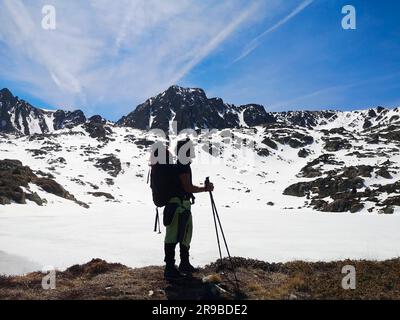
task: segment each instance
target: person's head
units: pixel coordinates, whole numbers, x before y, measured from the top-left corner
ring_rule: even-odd
[[[190,164],[195,155],[193,142],[188,138],[186,138],[186,139],[178,141],[176,150],[177,160],[178,163],[184,165]]]
[[[165,143],[161,142],[158,142],[154,143],[151,150],[150,161],[150,165],[161,164],[171,164],[173,163],[173,159],[172,155],[169,150],[167,145]]]

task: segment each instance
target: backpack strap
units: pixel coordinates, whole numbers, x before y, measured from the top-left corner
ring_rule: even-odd
[[[161,234],[160,221],[158,208],[156,206],[156,214],[155,219],[154,232],[157,232],[157,226],[158,228],[158,234]]]

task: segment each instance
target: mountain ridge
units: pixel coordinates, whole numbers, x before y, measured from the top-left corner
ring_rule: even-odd
[[[65,128],[72,127],[86,122],[86,117],[81,110],[70,111],[60,110],[62,109],[51,111],[35,107],[28,102],[13,95],[9,89],[3,88],[0,92],[0,132],[9,133],[21,133],[25,135],[31,135],[37,133],[41,134],[48,133]]]
[[[219,129],[249,127],[270,124],[281,124],[298,126],[308,128],[313,128],[319,125],[334,121],[346,114],[359,115],[358,121],[362,123],[361,127],[366,128],[374,125],[375,120],[380,118],[381,114],[391,109],[379,107],[370,109],[349,111],[329,110],[268,112],[263,105],[252,103],[237,106],[233,104],[226,103],[219,97],[208,98],[204,90],[200,88],[185,88],[174,85],[163,92],[146,100],[144,103],[140,104],[131,112],[114,122],[117,126],[130,127],[143,130],[154,129],[160,129],[167,131],[171,129],[173,121],[177,121],[177,131],[188,128],[193,129]],[[69,111],[59,110],[47,110],[35,107],[26,101],[14,96],[9,89],[5,88],[0,91],[0,132],[7,133],[18,133],[26,135],[50,133],[65,128],[71,128],[85,123],[89,120],[82,110]],[[391,122],[391,118],[384,120]],[[398,108],[394,108],[397,114]]]

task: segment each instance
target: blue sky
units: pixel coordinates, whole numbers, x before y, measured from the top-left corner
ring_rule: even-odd
[[[400,2],[389,0],[253,0],[222,0],[218,1],[178,0],[171,1],[157,0],[122,0],[113,2],[102,0],[79,1],[45,0],[0,0],[0,18],[2,25],[0,32],[0,87],[7,87],[17,95],[40,107],[50,108],[83,109],[88,115],[101,114],[110,119],[116,120],[134,109],[139,103],[175,84],[183,86],[204,88],[209,97],[216,96],[234,104],[259,103],[271,111],[307,109],[311,110],[331,108],[344,110],[359,109],[380,105],[391,107],[400,106]],[[41,28],[42,6],[51,3],[56,9],[56,30],[47,31]],[[349,4],[356,8],[357,30],[342,30],[342,6]]]

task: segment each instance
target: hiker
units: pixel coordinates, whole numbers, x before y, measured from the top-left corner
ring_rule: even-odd
[[[166,227],[166,234],[164,244],[165,256],[164,260],[166,264],[164,275],[167,279],[182,277],[182,274],[191,274],[199,270],[191,265],[189,259],[189,253],[193,226],[192,221],[191,206],[194,202],[194,198],[193,194],[197,193],[214,191],[213,183],[203,187],[193,185],[192,180],[191,162],[194,157],[194,146],[190,139],[186,139],[178,142],[176,150],[177,162],[174,166],[174,177],[171,189],[171,196],[164,210],[164,224]],[[175,249],[178,242],[180,249],[180,264],[178,270],[175,265]]]

